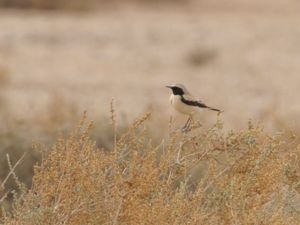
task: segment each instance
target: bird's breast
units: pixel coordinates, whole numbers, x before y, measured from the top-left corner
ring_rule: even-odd
[[[192,106],[186,105],[186,104],[182,102],[181,97],[180,95],[171,95],[170,98],[170,102],[172,106],[173,106],[175,110],[183,114],[190,115],[194,113],[195,113],[196,108]]]

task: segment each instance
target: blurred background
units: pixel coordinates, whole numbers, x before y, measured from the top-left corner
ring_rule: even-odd
[[[226,129],[244,129],[249,119],[260,123],[269,131],[287,130],[300,131],[299,115],[300,111],[299,97],[300,93],[300,1],[294,0],[158,0],[0,0],[0,114],[1,118],[0,131],[0,179],[4,178],[8,172],[5,154],[10,153],[12,162],[16,162],[24,152],[28,152],[23,162],[18,169],[18,174],[23,182],[30,185],[33,164],[39,160],[40,155],[32,150],[32,143],[38,142],[50,146],[60,133],[68,132],[75,127],[84,110],[88,110],[89,118],[95,121],[93,135],[100,147],[109,148],[113,140],[109,120],[110,100],[114,97],[118,118],[118,127],[120,132],[135,118],[148,110],[152,111],[150,130],[158,140],[166,137],[170,115],[179,127],[185,119],[174,113],[169,104],[170,91],[164,85],[183,82],[193,94],[209,105],[226,111],[221,116]],[[199,118],[204,126],[210,126],[217,118],[214,112],[204,112]],[[13,180],[8,186],[14,188]]]

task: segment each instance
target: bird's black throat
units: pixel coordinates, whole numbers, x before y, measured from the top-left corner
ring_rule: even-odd
[[[184,95],[184,90],[183,92],[182,88],[176,87],[177,86],[171,88],[174,95],[180,95],[180,96]]]

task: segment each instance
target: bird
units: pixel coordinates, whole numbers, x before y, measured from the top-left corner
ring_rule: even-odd
[[[180,84],[173,84],[175,85],[170,85],[166,86],[166,87],[171,89],[172,93],[170,97],[170,102],[174,109],[180,113],[188,116],[188,120],[187,121],[182,129],[184,132],[188,128],[190,123],[193,119],[193,117],[198,111],[199,113],[199,109],[206,109],[220,113],[224,111],[208,106],[200,100],[196,100],[189,92],[185,87],[184,85]]]

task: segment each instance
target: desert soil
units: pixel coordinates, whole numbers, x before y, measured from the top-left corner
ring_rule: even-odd
[[[0,12],[0,67],[7,71],[10,81],[5,91],[9,108],[16,117],[25,117],[47,107],[48,102],[54,98],[63,99],[66,103],[78,106],[80,110],[86,109],[94,116],[100,116],[107,113],[110,99],[115,98],[118,110],[129,118],[133,118],[152,106],[155,119],[167,118],[174,113],[168,103],[169,91],[163,86],[174,83],[184,83],[193,94],[211,106],[221,108],[226,112],[221,116],[228,128],[243,128],[249,118],[260,121],[268,128],[276,128],[283,120],[286,127],[300,127],[298,120],[300,109],[299,99],[300,91],[300,15],[294,10],[267,10],[248,9],[234,10],[191,8],[136,8],[128,7],[124,9],[111,9],[88,13],[71,13],[31,11],[25,12],[14,10]],[[215,113],[204,112],[202,119],[215,120]]]

